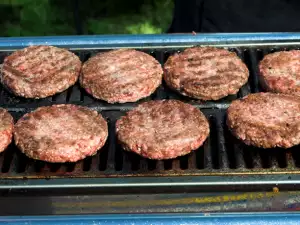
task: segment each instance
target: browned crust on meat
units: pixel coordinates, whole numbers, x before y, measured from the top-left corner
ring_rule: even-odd
[[[34,111],[26,114],[20,119],[18,121],[15,126],[14,136],[15,142],[19,149],[29,157],[40,160],[51,162],[75,162],[89,156],[96,154],[97,150],[101,148],[106,141],[108,134],[107,124],[104,118],[96,112],[85,107],[69,104],[71,105],[56,105],[44,107],[41,107]]]
[[[121,49],[98,54],[90,58],[83,66],[80,78],[80,83],[86,91],[96,98],[104,100],[110,103],[116,103],[133,102],[151,95],[161,83],[163,72],[160,63],[151,56],[145,53],[131,49]]]
[[[124,116],[119,119],[116,124],[116,130],[118,139],[123,146],[125,150],[134,152],[144,157],[158,160],[175,158],[179,156],[185,155],[194,150],[200,147],[209,135],[209,124],[207,120],[200,110],[191,105],[175,100],[157,100],[140,104],[138,107],[130,111]]]
[[[259,65],[259,69],[262,80],[262,82],[266,89],[273,92],[291,94],[300,96],[300,50],[292,50],[290,51],[282,51],[269,54],[265,56]]]
[[[74,54],[65,49],[59,48],[52,46],[31,46],[15,52],[5,58],[3,65],[1,76],[1,83],[16,95],[28,98],[42,98],[50,96],[63,91],[73,85],[77,81],[81,68],[81,60]]]
[[[0,152],[3,152],[11,142],[12,141],[13,125],[14,123],[13,118],[10,114],[6,109],[0,108],[0,147]]]
[[[236,94],[241,87],[247,82],[249,76],[249,72],[246,66],[238,56],[233,52],[224,49],[211,47],[193,47],[185,50],[181,53],[170,56],[164,66],[164,79],[168,86],[184,95],[203,100],[217,100],[232,94]]]
[[[258,93],[254,94],[251,94],[241,99],[233,101],[228,109],[227,122],[228,127],[237,138],[243,140],[246,144],[264,148],[271,148],[275,147],[288,148],[300,143],[300,98],[295,96],[271,93]]]

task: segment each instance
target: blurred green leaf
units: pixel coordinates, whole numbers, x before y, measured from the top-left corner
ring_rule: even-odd
[[[32,0],[1,0],[0,3],[0,5],[9,5],[16,6],[20,6],[32,3]]]
[[[21,11],[20,12],[20,19],[23,24],[28,24],[32,26],[36,25],[34,24],[39,24],[41,25],[46,24],[49,20],[49,14],[48,16],[49,7],[48,0],[40,0],[42,1],[38,1],[37,4],[34,5],[34,7],[23,7]]]
[[[173,0],[146,0],[142,1],[138,0],[125,1],[121,0],[83,0],[79,2],[79,10],[84,30],[86,34],[119,34],[158,33],[165,32],[168,28],[172,20],[173,4]],[[48,35],[69,35],[75,33],[75,25],[73,11],[73,4],[72,0],[0,0],[0,9],[2,20],[0,23],[1,36],[25,36]]]
[[[148,4],[143,4],[139,13],[129,15],[123,14],[115,17],[99,18],[98,20],[94,18],[88,20],[87,23],[88,33],[99,34],[137,34],[141,33],[148,34],[152,34],[166,32],[171,23],[172,18],[173,14],[173,0],[158,0],[152,2],[148,0]]]
[[[145,23],[134,24],[127,26],[126,29],[127,32],[125,33],[136,34],[149,34],[162,33],[162,28],[154,26],[155,25],[148,23],[150,22],[143,22]]]
[[[5,33],[7,37],[8,36],[20,36],[21,34],[21,27],[18,25],[7,24],[6,26],[10,28],[8,29],[7,29]]]

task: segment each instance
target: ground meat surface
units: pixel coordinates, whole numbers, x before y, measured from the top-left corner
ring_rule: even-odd
[[[31,46],[24,49],[16,51],[4,59],[1,77],[0,76],[2,84],[10,91],[16,95],[28,98],[42,98],[54,95],[67,89],[77,81],[81,68],[81,60],[74,54],[65,49],[59,48],[52,46]]]
[[[11,142],[12,140],[13,129],[13,125],[14,123],[13,118],[10,114],[6,109],[0,108],[0,152],[3,152]]]
[[[185,155],[194,150],[198,149],[203,143],[209,135],[209,124],[206,118],[201,112],[201,111],[193,106],[177,100],[158,100],[142,103],[136,108],[130,111],[124,116],[119,119],[116,124],[116,128],[118,139],[123,146],[125,150],[132,151],[144,157],[158,160],[175,158],[179,156]]]
[[[266,55],[260,63],[259,65],[259,69],[261,77],[262,85],[268,90],[273,92],[291,94],[300,96],[300,50],[292,50],[290,51],[281,51]]]
[[[164,66],[164,79],[168,86],[184,95],[203,100],[217,100],[232,94],[236,94],[239,90],[247,81],[249,76],[249,72],[246,66],[238,56],[233,52],[224,49],[211,47],[192,47],[194,48],[189,48],[180,53],[175,54],[168,59]]]
[[[251,94],[241,99],[233,101],[228,109],[227,122],[228,127],[237,138],[243,141],[247,144],[263,148],[269,148],[278,147],[287,148],[300,144],[300,97],[282,94],[268,93],[254,93],[256,94]]]
[[[159,62],[151,56],[143,52],[130,49],[121,49],[109,51],[104,53],[100,53],[92,57],[83,65],[82,74],[80,78],[80,82],[82,87],[95,98],[101,99],[110,103],[117,103],[133,102],[151,95],[157,88],[161,84],[163,71]]]
[[[56,105],[44,107],[41,107],[32,112],[25,114],[15,125],[14,137],[16,145],[18,146],[23,153],[32,158],[49,162],[57,162],[61,163],[66,162],[75,162],[84,158],[95,154],[105,143],[108,135],[107,123],[103,117],[95,111],[89,109],[85,107],[70,104],[66,105]]]

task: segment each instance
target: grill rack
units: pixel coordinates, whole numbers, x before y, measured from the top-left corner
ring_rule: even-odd
[[[226,126],[226,110],[232,100],[243,97],[250,93],[263,91],[259,84],[257,65],[264,55],[279,50],[299,49],[300,44],[284,45],[265,44],[261,46],[251,45],[233,47],[218,43],[214,45],[227,47],[231,51],[236,52],[249,68],[250,76],[248,83],[244,85],[238,93],[218,101],[211,101],[205,102],[184,97],[172,91],[164,84],[160,86],[156,92],[149,97],[136,103],[110,104],[95,99],[89,95],[77,84],[64,92],[48,98],[37,100],[26,99],[17,97],[11,94],[1,86],[0,91],[0,105],[10,111],[16,120],[25,113],[41,106],[47,105],[69,103],[83,105],[95,109],[107,119],[109,128],[109,135],[107,143],[95,156],[87,158],[77,163],[54,164],[28,159],[12,143],[5,152],[0,154],[0,189],[41,188],[58,187],[62,185],[69,188],[87,185],[94,187],[112,187],[121,182],[122,186],[138,186],[142,184],[150,186],[158,183],[163,186],[172,185],[213,185],[258,184],[300,184],[300,179],[296,178],[300,173],[300,158],[299,145],[288,150],[282,149],[261,149],[247,146],[234,138]],[[156,99],[178,99],[191,104],[201,109],[208,119],[210,124],[211,134],[202,147],[188,155],[171,160],[159,161],[144,159],[132,153],[123,151],[121,147],[117,142],[114,129],[115,121],[127,111],[133,108],[141,102]],[[170,55],[189,46],[174,47],[164,46],[157,48],[143,46],[142,50],[150,54],[163,64]],[[77,49],[73,50],[83,61],[100,51],[106,51],[106,49]],[[0,52],[0,62],[11,52],[6,50]],[[156,180],[153,184],[153,176]],[[71,184],[65,184],[71,180]]]

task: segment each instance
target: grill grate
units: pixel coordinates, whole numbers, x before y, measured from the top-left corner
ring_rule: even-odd
[[[166,176],[198,175],[259,174],[276,174],[299,173],[300,161],[299,145],[288,150],[280,149],[274,149],[264,150],[248,146],[234,138],[226,126],[226,109],[232,100],[243,97],[250,93],[263,91],[259,84],[257,65],[264,55],[270,52],[286,49],[282,47],[273,49],[265,47],[261,50],[250,47],[246,48],[233,48],[228,50],[236,52],[247,65],[250,71],[249,82],[236,94],[215,102],[211,101],[205,102],[184,97],[170,90],[163,83],[156,92],[147,98],[135,103],[116,104],[112,105],[93,98],[87,94],[77,84],[64,92],[48,98],[39,100],[26,99],[17,97],[11,94],[1,86],[0,91],[0,105],[8,109],[17,121],[24,113],[40,106],[64,103],[70,103],[84,105],[97,110],[107,119],[109,127],[109,137],[103,149],[94,156],[85,159],[77,163],[55,164],[47,163],[30,159],[21,153],[12,143],[5,152],[0,154],[0,178],[23,179],[21,178],[93,177]],[[178,99],[194,105],[202,110],[210,122],[211,134],[202,147],[188,155],[173,160],[157,161],[142,158],[132,153],[123,151],[121,146],[116,142],[115,127],[115,121],[127,111],[141,102],[153,99]],[[153,49],[145,51],[153,56],[163,64],[170,54],[183,49]],[[83,62],[100,50],[82,50],[76,52]],[[10,52],[0,52],[0,63],[7,56]]]

